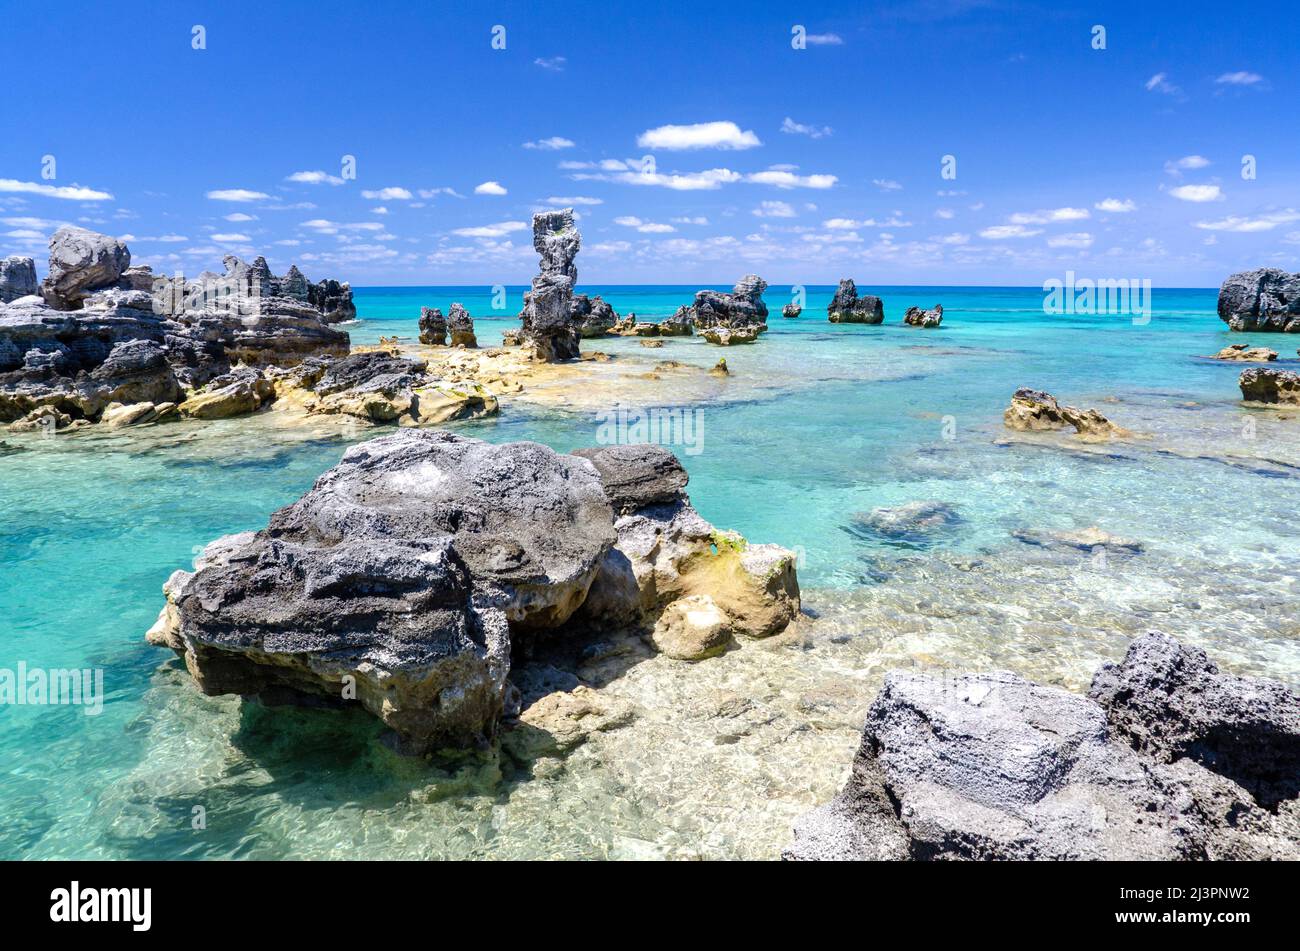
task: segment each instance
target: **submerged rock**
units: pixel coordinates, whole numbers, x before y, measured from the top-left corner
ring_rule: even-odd
[[[1300,376],[1292,371],[1269,368],[1250,368],[1242,372],[1239,378],[1239,385],[1243,400],[1251,402],[1300,405]]]
[[[1222,284],[1218,300],[1218,315],[1234,331],[1255,331],[1300,332],[1300,274],[1292,274],[1273,267],[1232,274]]]
[[[955,508],[947,503],[935,500],[919,500],[892,507],[877,508],[868,513],[856,515],[853,520],[855,533],[873,535],[896,541],[926,541],[958,524],[961,520]]]
[[[1258,362],[1270,362],[1276,360],[1278,356],[1277,351],[1262,347],[1249,347],[1244,344],[1234,344],[1219,351],[1210,358],[1213,359],[1231,361]]]
[[[1276,682],[1224,676],[1202,654],[1153,633],[1135,641],[1122,665],[1099,671],[1089,698],[1038,685],[1008,673],[932,676],[892,671],[872,706],[848,783],[838,797],[798,822],[787,859],[1144,859],[1298,858],[1295,780],[1300,700]]]
[[[517,710],[509,680],[512,650],[526,652],[541,638],[579,638],[608,623],[659,632],[672,651],[704,656],[733,634],[761,637],[780,631],[799,611],[793,553],[720,533],[696,514],[684,493],[686,474],[672,454],[655,446],[615,446],[565,456],[535,443],[492,444],[439,431],[403,430],[353,447],[299,501],[275,513],[265,530],[218,539],[196,559],[194,572],[176,572],[163,588],[168,600],[147,639],[176,650],[205,694],[236,693],[268,704],[297,703],[338,706],[356,702],[391,728],[394,747],[409,754],[480,743],[491,737],[508,707]]]
[[[1114,438],[1127,438],[1133,436],[1131,432],[1113,423],[1095,409],[1081,410],[1071,406],[1063,406],[1049,393],[1022,387],[1016,391],[1009,406],[1004,412],[1004,423],[1007,428],[1022,431],[1050,431],[1073,427],[1080,438],[1090,441],[1102,441]]]
[[[828,321],[836,323],[849,323],[882,324],[884,319],[883,304],[880,298],[872,295],[859,296],[854,282],[850,277],[840,280],[837,290],[828,306]]]
[[[910,307],[905,312],[904,321],[906,325],[928,328],[933,328],[941,325],[943,317],[943,308],[941,304],[929,311],[916,306]]]
[[[1082,529],[1060,531],[1019,529],[1011,531],[1012,536],[1026,544],[1047,548],[1059,548],[1093,552],[1099,549],[1121,554],[1139,554],[1145,549],[1142,542],[1109,533],[1095,526]]]

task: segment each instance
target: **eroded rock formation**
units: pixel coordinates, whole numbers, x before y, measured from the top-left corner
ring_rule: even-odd
[[[271,704],[294,702],[339,706],[356,702],[390,726],[395,747],[410,754],[481,743],[493,735],[510,699],[511,655],[541,636],[573,638],[607,625],[632,625],[665,642],[672,656],[702,657],[725,648],[733,636],[765,637],[782,629],[799,611],[793,553],[717,531],[694,512],[685,494],[686,474],[671,452],[652,446],[610,447],[565,455],[531,442],[495,445],[441,431],[401,430],[353,447],[298,501],[274,514],[266,530],[217,539],[196,559],[194,572],[176,572],[163,587],[168,601],[147,638],[180,654],[199,687],[208,694],[235,693]]]
[[[1049,431],[1073,427],[1079,438],[1092,441],[1100,441],[1116,438],[1128,438],[1134,434],[1113,423],[1095,409],[1081,410],[1071,406],[1061,406],[1052,394],[1027,388],[1021,388],[1016,391],[1009,406],[1004,412],[1004,424],[1011,429],[1023,431]]]
[[[1234,331],[1255,331],[1300,332],[1300,273],[1293,274],[1274,268],[1265,268],[1231,275],[1222,284],[1218,300],[1218,314]]]
[[[524,294],[524,307],[521,314],[523,343],[530,348],[534,357],[545,362],[573,359],[579,356],[579,337],[571,318],[573,291],[577,276],[575,259],[581,244],[581,237],[575,226],[572,208],[558,211],[536,213],[533,217],[533,243],[540,256],[540,273],[532,280],[532,289]]]
[[[855,283],[850,277],[840,280],[836,292],[827,308],[828,320],[835,323],[850,323],[881,324],[884,319],[883,304],[880,298],[872,295],[859,296]]]
[[[907,325],[925,328],[935,328],[941,325],[943,317],[943,305],[936,305],[933,309],[927,310],[914,306],[908,308],[905,313],[904,322]]]
[[[891,672],[871,708],[848,784],[836,799],[800,820],[786,859],[1294,859],[1300,856],[1300,813],[1296,799],[1300,770],[1300,699],[1277,682],[1222,674],[1203,653],[1161,633],[1135,639],[1122,663],[1099,669],[1088,697],[1035,684],[1008,673],[943,675]]]
[[[1261,367],[1244,370],[1239,377],[1239,385],[1243,400],[1250,402],[1300,405],[1300,376],[1292,371]]]

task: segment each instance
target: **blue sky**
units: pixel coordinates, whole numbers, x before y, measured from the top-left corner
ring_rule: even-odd
[[[848,275],[865,284],[1039,284],[1072,268],[1081,276],[1147,278],[1162,286],[1215,286],[1231,271],[1267,264],[1300,271],[1300,159],[1294,41],[1300,30],[1296,3],[1031,3],[955,0],[914,3],[431,3],[308,3],[22,4],[9,0],[1,43],[8,119],[0,150],[0,254],[33,254],[43,270],[47,235],[62,221],[128,237],[134,260],[168,272],[218,269],[223,253],[265,254],[277,272],[296,261],[306,274],[368,284],[525,283],[537,268],[527,224],[534,209],[575,201],[583,233],[580,283],[727,283],[752,270],[774,283],[829,283]],[[943,156],[955,157],[956,178],[942,178]],[[206,49],[192,49],[194,26],[204,26]],[[1241,177],[1244,155],[1254,156],[1256,178]],[[492,49],[495,25],[505,27],[505,49]],[[1105,50],[1093,49],[1094,26],[1105,27]],[[812,41],[794,49],[795,25]],[[355,156],[355,179],[345,174],[345,156]]]

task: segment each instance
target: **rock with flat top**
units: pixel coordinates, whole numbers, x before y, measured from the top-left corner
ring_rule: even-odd
[[[1258,403],[1300,405],[1300,376],[1293,371],[1270,368],[1250,368],[1242,372],[1238,380],[1243,400]]]

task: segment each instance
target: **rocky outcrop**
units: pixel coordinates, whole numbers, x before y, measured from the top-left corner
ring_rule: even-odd
[[[57,230],[51,238],[48,276],[41,286],[41,293],[49,305],[58,310],[72,310],[78,308],[85,297],[91,291],[113,287],[130,265],[130,253],[123,241],[78,227],[66,226]]]
[[[1218,300],[1218,315],[1234,331],[1255,331],[1300,332],[1300,273],[1293,274],[1274,268],[1265,268],[1231,275],[1222,284]]]
[[[914,306],[908,308],[905,313],[904,320],[905,325],[927,328],[935,328],[941,325],[943,317],[943,305],[936,305],[934,309],[927,310]]]
[[[594,338],[608,335],[619,324],[619,317],[611,305],[606,302],[598,295],[590,298],[584,294],[578,294],[573,296],[570,302],[570,320],[574,330],[581,339]]]
[[[695,334],[695,313],[692,306],[683,305],[671,316],[648,326],[654,326],[656,335],[661,336],[689,336]],[[638,324],[634,322],[627,330],[634,332],[636,327],[643,327],[647,324]]]
[[[1217,352],[1210,359],[1229,361],[1254,362],[1270,362],[1276,360],[1278,356],[1277,351],[1262,347],[1250,347],[1244,344],[1234,344]]]
[[[649,632],[678,598],[700,596],[677,605],[661,627],[666,642],[708,644],[682,652],[713,652],[719,633],[700,633],[720,611],[728,634],[774,634],[799,608],[792,554],[771,546],[750,546],[715,531],[694,512],[684,494],[685,473],[669,452],[655,447],[612,447],[566,456],[534,443],[492,444],[439,431],[403,430],[354,446],[299,501],[273,514],[266,530],[221,538],[204,549],[191,572],[176,572],[164,586],[167,602],[146,638],[176,651],[205,694],[235,693],[267,703],[358,704],[388,725],[393,746],[407,754],[482,743],[493,735],[511,697],[511,657],[543,638],[575,638],[612,619],[644,623]],[[711,607],[693,587],[712,584]]]
[[[447,321],[451,347],[475,348],[478,346],[472,317],[462,305],[454,302],[449,309]]]
[[[700,330],[699,335],[708,343],[724,346],[739,344],[753,343],[758,339],[759,329],[754,326],[733,328],[722,326],[716,326]]]
[[[37,294],[38,286],[34,260],[30,257],[10,256],[0,260],[0,303],[9,303],[19,298]]]
[[[833,802],[807,815],[796,826],[788,859],[887,859],[1138,860],[1300,858],[1300,815],[1296,801],[1300,745],[1300,699],[1277,682],[1224,675],[1202,653],[1159,633],[1134,640],[1122,664],[1102,667],[1087,697],[1037,685],[1009,673],[940,675],[891,672],[872,706],[847,786]]]
[[[313,414],[346,415],[376,423],[396,423],[413,426],[432,425],[493,415],[500,409],[495,397],[477,382],[444,380],[430,373],[426,361],[393,355],[383,351],[354,353],[341,361],[323,363],[318,370],[285,380],[278,387],[278,394]]]
[[[225,275],[204,274],[195,279],[155,277],[148,266],[130,266],[130,251],[117,239],[74,228],[64,228],[51,238],[50,275],[41,287],[44,298],[29,295],[0,304],[0,421],[17,421],[39,406],[51,406],[77,420],[96,420],[109,403],[180,402],[184,397],[177,386],[197,392],[241,363],[251,367],[293,366],[308,358],[347,355],[349,336],[326,325],[325,314],[312,302],[312,287],[294,266],[284,278],[274,276],[262,257],[249,266],[233,256],[225,258]],[[97,371],[118,344],[143,341],[154,345],[148,373],[157,374],[162,363],[170,367],[165,377],[152,380],[149,393],[132,398],[107,394]],[[337,306],[351,299],[347,285],[336,285]]]
[[[1292,371],[1269,368],[1250,368],[1242,372],[1239,378],[1239,385],[1244,401],[1259,403],[1300,405],[1300,376]]]
[[[339,323],[357,319],[357,312],[353,299],[353,294],[349,283],[330,279],[326,279],[307,287],[307,302],[321,314],[321,318],[327,323]]]
[[[794,319],[799,317],[802,312],[802,307],[793,303],[788,303],[782,309],[782,317],[786,319]]]
[[[850,277],[840,281],[837,289],[827,309],[829,322],[836,323],[882,324],[884,319],[883,304],[880,298],[872,295],[859,296],[855,283]]]
[[[422,307],[418,323],[419,339],[420,343],[435,346],[443,346],[447,345],[448,325],[447,320],[439,308]]]
[[[577,276],[575,259],[581,244],[581,237],[575,226],[572,208],[538,213],[533,215],[533,246],[540,256],[540,273],[533,279],[531,290],[524,295],[524,306],[521,316],[523,329],[522,338],[536,359],[546,362],[574,359],[579,356],[579,333],[575,330],[571,316],[573,292]]]
[[[1009,406],[1004,412],[1004,423],[1008,428],[1021,431],[1049,431],[1073,427],[1078,437],[1090,441],[1102,441],[1114,438],[1128,438],[1134,434],[1113,423],[1095,409],[1081,410],[1071,406],[1061,406],[1052,394],[1027,388],[1021,388],[1016,391]]]
[[[876,508],[867,513],[860,513],[854,517],[851,533],[868,537],[878,537],[892,542],[913,543],[923,543],[959,524],[961,519],[955,507],[948,503],[936,500],[918,500],[896,506]]]
[[[711,329],[727,329],[733,331],[752,331],[755,335],[767,330],[768,307],[761,297],[768,284],[756,275],[750,274],[741,278],[730,293],[711,290],[701,290],[697,292],[689,314],[689,323],[694,326],[697,333]]]

